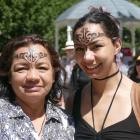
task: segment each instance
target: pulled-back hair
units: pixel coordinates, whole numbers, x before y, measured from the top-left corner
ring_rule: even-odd
[[[120,25],[119,21],[108,12],[103,9],[102,7],[98,8],[92,7],[89,13],[88,13],[79,19],[75,25],[73,29],[73,39],[74,37],[75,31],[79,28],[83,26],[87,23],[91,23],[100,24],[106,35],[108,37],[112,40],[113,43],[116,38],[120,38],[120,33],[119,35],[120,29]]]
[[[39,44],[43,46],[48,52],[50,55],[51,60],[51,64],[54,70],[54,73],[55,77],[53,85],[50,92],[47,96],[46,99],[50,99],[53,103],[57,103],[59,102],[62,95],[62,81],[61,74],[64,69],[63,68],[61,65],[58,53],[55,50],[50,44],[38,35],[34,34],[30,35],[27,35],[18,37],[11,40],[4,46],[0,57],[0,94],[1,94],[8,97],[8,99],[12,102],[14,99],[15,101],[15,94],[10,84],[9,85],[10,73],[10,69],[12,64],[14,52],[19,48],[28,46],[32,44]]]

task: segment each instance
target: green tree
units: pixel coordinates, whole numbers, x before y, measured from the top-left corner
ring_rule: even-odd
[[[123,40],[124,44],[126,44],[126,46],[132,47],[131,46],[131,44],[130,43],[132,38],[131,37],[130,30],[129,29],[125,29],[124,27],[124,34],[123,32],[124,37],[123,35]],[[135,43],[137,44],[135,44],[138,49],[140,46],[140,39],[139,41],[140,35],[140,28],[137,28],[135,32]],[[140,7],[140,1],[138,0],[129,0],[129,2],[131,2],[135,4]],[[125,46],[125,45],[124,45],[124,46]]]
[[[63,0],[0,0],[0,48],[4,47],[3,46],[9,39],[14,37],[17,36],[26,34],[35,33],[42,35],[45,38],[47,38],[47,40],[54,41],[54,24],[56,19],[58,15],[64,11],[66,9],[74,4],[80,0],[67,0],[69,1]]]
[[[140,1],[138,0],[127,0],[129,1],[139,6],[140,6]]]

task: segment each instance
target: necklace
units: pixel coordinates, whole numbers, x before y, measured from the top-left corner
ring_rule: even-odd
[[[110,78],[114,76],[119,73],[119,68],[116,72],[108,76],[101,79],[95,78],[93,79],[98,80],[105,80]]]
[[[45,114],[42,122],[40,132],[39,130],[38,137],[39,135],[39,138],[42,133],[43,129],[46,119],[46,114]]]
[[[122,79],[122,74],[121,72],[121,77],[118,84],[113,96],[110,104],[104,119],[103,122],[102,127],[101,125],[101,130],[100,131],[104,130],[103,129],[107,118],[110,110],[113,102],[114,100],[119,87],[120,87],[120,86]],[[91,103],[92,111],[92,115],[93,127],[95,128],[94,118],[93,107],[93,103],[92,96],[93,98],[92,85],[92,81],[91,84]]]

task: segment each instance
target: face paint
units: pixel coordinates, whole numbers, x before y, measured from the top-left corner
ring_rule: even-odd
[[[105,36],[105,34],[103,33],[99,33],[101,32],[95,33],[96,32],[92,33],[87,29],[89,28],[82,28],[79,34],[78,32],[75,36],[75,37],[74,41],[76,45],[77,44],[87,45],[95,39],[99,37]]]
[[[30,63],[35,62],[42,58],[47,57],[47,54],[42,52],[37,53],[39,52],[37,52],[33,49],[29,48],[29,51],[27,52],[16,54],[14,57],[18,59],[24,59]]]

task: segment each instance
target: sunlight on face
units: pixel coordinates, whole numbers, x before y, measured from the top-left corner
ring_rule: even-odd
[[[104,77],[109,73],[113,73],[110,71],[114,71],[113,68],[115,65],[115,57],[117,50],[117,46],[114,45],[109,37],[107,37],[101,25],[99,24],[90,23],[86,23],[85,25],[80,28],[77,29],[75,33],[74,39],[75,55],[76,60],[79,65],[86,73],[86,74],[92,78],[100,78]]]

